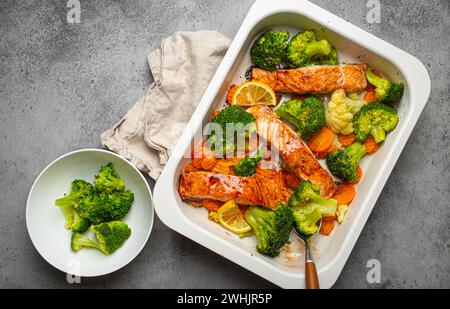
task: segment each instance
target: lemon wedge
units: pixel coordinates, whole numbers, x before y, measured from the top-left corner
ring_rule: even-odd
[[[250,231],[251,229],[250,225],[246,222],[243,215],[241,211],[237,205],[234,200],[230,200],[220,207],[218,211],[218,218],[220,225],[234,233],[239,234],[245,233]]]
[[[253,81],[249,81],[242,84],[235,91],[232,101],[232,105],[245,106],[252,106],[258,104],[277,105],[277,99],[275,93],[268,85],[258,82]]]

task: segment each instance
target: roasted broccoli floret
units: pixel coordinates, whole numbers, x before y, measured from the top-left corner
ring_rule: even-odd
[[[298,99],[294,99],[292,100],[284,101],[275,111],[275,112],[281,119],[285,120],[291,124],[297,129],[299,128],[299,119],[301,112],[302,100]]]
[[[305,31],[294,36],[288,44],[286,48],[286,62],[290,68],[296,68],[315,65],[338,65],[339,61],[336,49],[326,40],[318,40],[315,31]]]
[[[282,63],[284,56],[286,45],[290,35],[288,31],[280,31],[268,30],[257,39],[252,45],[250,53],[253,64],[263,69],[271,71],[275,70]]]
[[[337,208],[337,200],[325,198],[320,195],[320,188],[318,185],[314,184],[307,180],[303,180],[297,187],[292,194],[288,203],[292,210],[295,227],[301,233],[305,235],[311,235],[317,232],[318,228],[317,222],[323,217],[328,216],[334,216]]]
[[[290,208],[283,204],[279,204],[275,210],[272,210],[256,206],[252,206],[245,212],[245,219],[252,228],[255,233],[258,240],[257,251],[268,256],[273,257],[277,256],[280,252],[280,248],[287,242],[292,226],[292,214]]]
[[[257,165],[261,159],[261,156],[257,155],[256,157],[246,157],[238,162],[233,166],[235,172],[237,176],[245,177],[249,177],[255,174]]]
[[[375,92],[377,99],[382,103],[392,103],[396,102],[400,100],[402,96],[404,91],[404,87],[403,83],[395,83],[376,75],[373,71],[369,70],[366,73],[366,77],[370,84],[376,87]]]
[[[232,152],[236,149],[238,135],[244,136],[244,138],[249,136],[255,129],[254,123],[255,117],[251,114],[245,111],[242,107],[233,105],[225,108],[218,113],[216,117],[212,120],[207,142],[207,146],[213,151],[218,154],[224,154]],[[216,126],[218,125],[222,135],[218,134]],[[219,145],[223,145],[221,150]]]
[[[328,168],[334,176],[339,178],[344,181],[349,182],[355,181],[357,178],[357,169],[359,165],[359,162],[364,155],[366,154],[366,150],[364,146],[357,141],[349,146],[335,151],[331,153],[326,156],[326,163]]]
[[[275,112],[282,118],[294,125],[302,139],[306,141],[310,139],[313,135],[325,125],[325,108],[323,103],[319,98],[312,96],[302,100],[296,99],[283,102],[277,109]]]
[[[75,232],[83,232],[88,228],[90,224],[89,220],[81,217],[75,207],[84,200],[92,198],[93,192],[93,188],[91,184],[82,180],[77,179],[72,182],[71,187],[70,193],[62,198],[56,200],[55,205],[59,206],[64,214],[65,220],[65,226],[66,228]]]
[[[91,226],[90,231],[94,233],[98,243],[96,243],[90,239],[83,235],[79,233],[74,233],[72,236],[71,246],[74,251],[78,251],[85,247],[94,248],[99,250],[103,253],[107,255],[111,254],[121,247],[125,241],[129,238],[131,234],[131,230],[126,223],[119,221],[114,221]]]
[[[95,177],[94,182],[94,187],[96,191],[107,192],[119,191],[123,191],[125,187],[125,180],[121,179],[115,169],[113,164],[110,162],[102,167],[99,172]]]
[[[353,128],[358,140],[362,141],[366,140],[369,134],[372,135],[376,143],[379,143],[385,139],[386,132],[392,131],[397,125],[398,121],[398,117],[396,109],[376,101],[377,102],[371,102],[361,108],[355,115],[353,119]]]
[[[92,198],[83,200],[77,207],[80,216],[87,219],[94,224],[97,224],[114,220],[118,220],[124,217],[129,211],[134,200],[134,195],[129,189],[124,191],[118,191],[110,193],[106,192],[95,193]]]

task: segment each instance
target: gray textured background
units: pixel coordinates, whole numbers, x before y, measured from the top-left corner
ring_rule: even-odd
[[[71,287],[65,280],[65,275],[48,265],[35,250],[27,234],[24,215],[27,194],[35,177],[53,159],[74,149],[100,146],[98,135],[117,121],[144,92],[152,81],[146,61],[146,55],[173,31],[209,29],[221,31],[232,39],[254,0],[208,1],[81,1],[81,24],[69,25],[66,21],[66,1],[26,1],[0,0],[0,287]],[[367,24],[366,19],[366,0],[357,1],[313,0],[317,4],[418,57],[428,68],[432,81],[431,96],[335,287],[339,288],[350,287],[450,287],[450,267],[449,146],[448,129],[449,111],[450,47],[448,37],[450,30],[449,1],[382,1],[382,24]],[[210,288],[266,288],[275,286],[170,230],[156,219],[151,238],[142,253],[129,265],[115,273],[104,277],[83,280],[81,287]],[[382,283],[369,285],[366,281],[366,261],[372,258],[380,259],[382,267]]]

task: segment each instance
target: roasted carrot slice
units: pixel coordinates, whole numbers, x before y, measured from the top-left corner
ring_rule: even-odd
[[[325,220],[321,222],[323,223],[322,224],[320,229],[320,233],[324,235],[329,235],[332,231],[334,228],[334,221],[332,220]]]
[[[337,200],[339,205],[349,205],[352,201],[356,195],[356,190],[353,183],[345,183],[337,186],[336,191],[332,198]]]
[[[211,172],[218,174],[230,174],[230,167],[225,164],[224,161],[218,161],[211,170]]]
[[[343,147],[346,147],[350,145],[355,141],[356,137],[357,136],[353,133],[346,135],[338,135],[338,139],[340,143]]]
[[[333,221],[337,219],[336,215],[332,216],[322,217],[322,220],[325,221]]]
[[[308,142],[308,145],[312,151],[317,153],[320,152],[324,151],[332,145],[334,137],[334,133],[329,129],[325,127],[323,127],[320,131],[315,134]]]
[[[219,109],[215,109],[217,110],[214,110],[210,117],[211,122],[213,120],[214,120],[215,117],[219,114],[220,110]]]
[[[355,183],[359,183],[362,177],[363,173],[362,169],[358,166],[357,171],[357,179],[353,182]]]
[[[235,85],[231,85],[228,90],[226,97],[226,101],[228,104],[232,104],[233,97],[236,91],[239,87]]]
[[[375,88],[373,87],[368,87],[365,94],[363,98],[366,103],[368,103],[373,102],[378,100],[375,93]]]
[[[193,163],[190,163],[186,165],[184,169],[185,172],[193,172],[198,171],[198,169],[194,167]]]
[[[325,158],[328,154],[335,151],[339,149],[339,146],[332,144],[330,147],[325,150],[326,151],[316,153],[317,158],[321,159]]]
[[[220,206],[217,202],[207,199],[203,201],[202,206],[208,210],[209,211],[219,211],[217,210],[221,207]]]
[[[363,144],[365,146],[367,154],[372,154],[376,152],[378,148],[378,144],[377,144],[374,139],[370,134],[369,136]]]
[[[201,168],[208,171],[212,169],[215,166],[216,162],[216,158],[208,156],[209,157],[204,157],[201,162]]]

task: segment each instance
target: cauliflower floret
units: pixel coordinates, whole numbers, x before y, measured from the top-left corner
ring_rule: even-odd
[[[348,205],[339,205],[336,212],[337,214],[337,220],[339,224],[342,224],[344,220],[345,216],[349,209]]]
[[[346,135],[353,132],[353,127],[352,123],[353,117],[359,110],[364,104],[357,94],[350,94],[348,97],[343,89],[338,89],[333,92],[330,100],[327,106],[326,113],[326,123],[328,127],[334,132],[338,134],[342,134]]]

